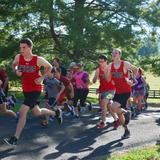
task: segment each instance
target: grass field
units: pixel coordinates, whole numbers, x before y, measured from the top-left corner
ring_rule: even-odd
[[[110,160],[160,160],[160,146],[156,145],[156,146],[146,148],[136,149],[131,150],[128,152],[123,153],[110,156],[112,157],[110,158],[105,158],[103,159]]]
[[[155,76],[154,75],[150,73],[146,73],[146,80],[149,84],[150,85],[150,89],[155,90],[160,90],[160,75],[159,77]]]

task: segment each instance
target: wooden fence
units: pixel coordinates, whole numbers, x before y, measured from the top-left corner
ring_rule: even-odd
[[[152,89],[148,91],[149,95],[148,98],[153,98],[160,99],[160,89],[158,90],[152,90]],[[15,84],[13,86],[13,83],[11,89],[12,87],[12,91],[21,91],[21,85],[17,84],[19,85]],[[89,93],[94,94],[96,94],[96,89],[98,88],[89,88]]]
[[[149,93],[148,98],[158,98],[156,99],[160,98],[160,90],[149,90],[148,93]],[[96,88],[90,88],[89,91],[89,93],[94,94],[96,94]]]

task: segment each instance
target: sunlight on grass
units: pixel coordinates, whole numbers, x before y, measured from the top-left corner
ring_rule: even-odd
[[[150,89],[156,90],[160,90],[160,76],[158,77],[157,77],[152,74],[147,72],[146,75],[146,80],[149,84],[150,85]]]
[[[110,158],[109,159],[107,158],[106,160],[160,160],[160,146],[155,146],[153,147],[140,149],[136,149],[129,151],[130,152],[120,154],[114,155]]]

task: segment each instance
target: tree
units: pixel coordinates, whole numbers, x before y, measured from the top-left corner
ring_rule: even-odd
[[[122,47],[125,57],[129,59],[131,54],[136,53],[137,49],[141,43],[141,35],[145,33],[143,22],[144,22],[154,28],[160,24],[160,20],[156,18],[159,14],[159,0],[152,1],[144,0],[106,0],[75,0],[71,1],[63,0],[31,0],[27,1],[19,0],[1,0],[0,7],[0,32],[5,34],[0,39],[0,41],[3,41],[0,46],[1,52],[9,53],[8,49],[13,52],[17,52],[16,47],[17,43],[14,43],[22,37],[30,37],[35,43],[34,51],[44,56],[50,57],[53,55],[59,56],[63,60],[67,59],[70,61],[77,61],[81,60],[86,62],[95,60],[100,52],[104,52],[108,53],[113,47]],[[8,53],[6,57],[10,58]],[[10,41],[11,44],[7,43]]]

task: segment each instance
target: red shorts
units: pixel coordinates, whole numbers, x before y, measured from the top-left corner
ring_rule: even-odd
[[[62,103],[65,102],[66,100],[66,95],[64,91],[60,96],[58,100],[58,105],[64,104]]]

